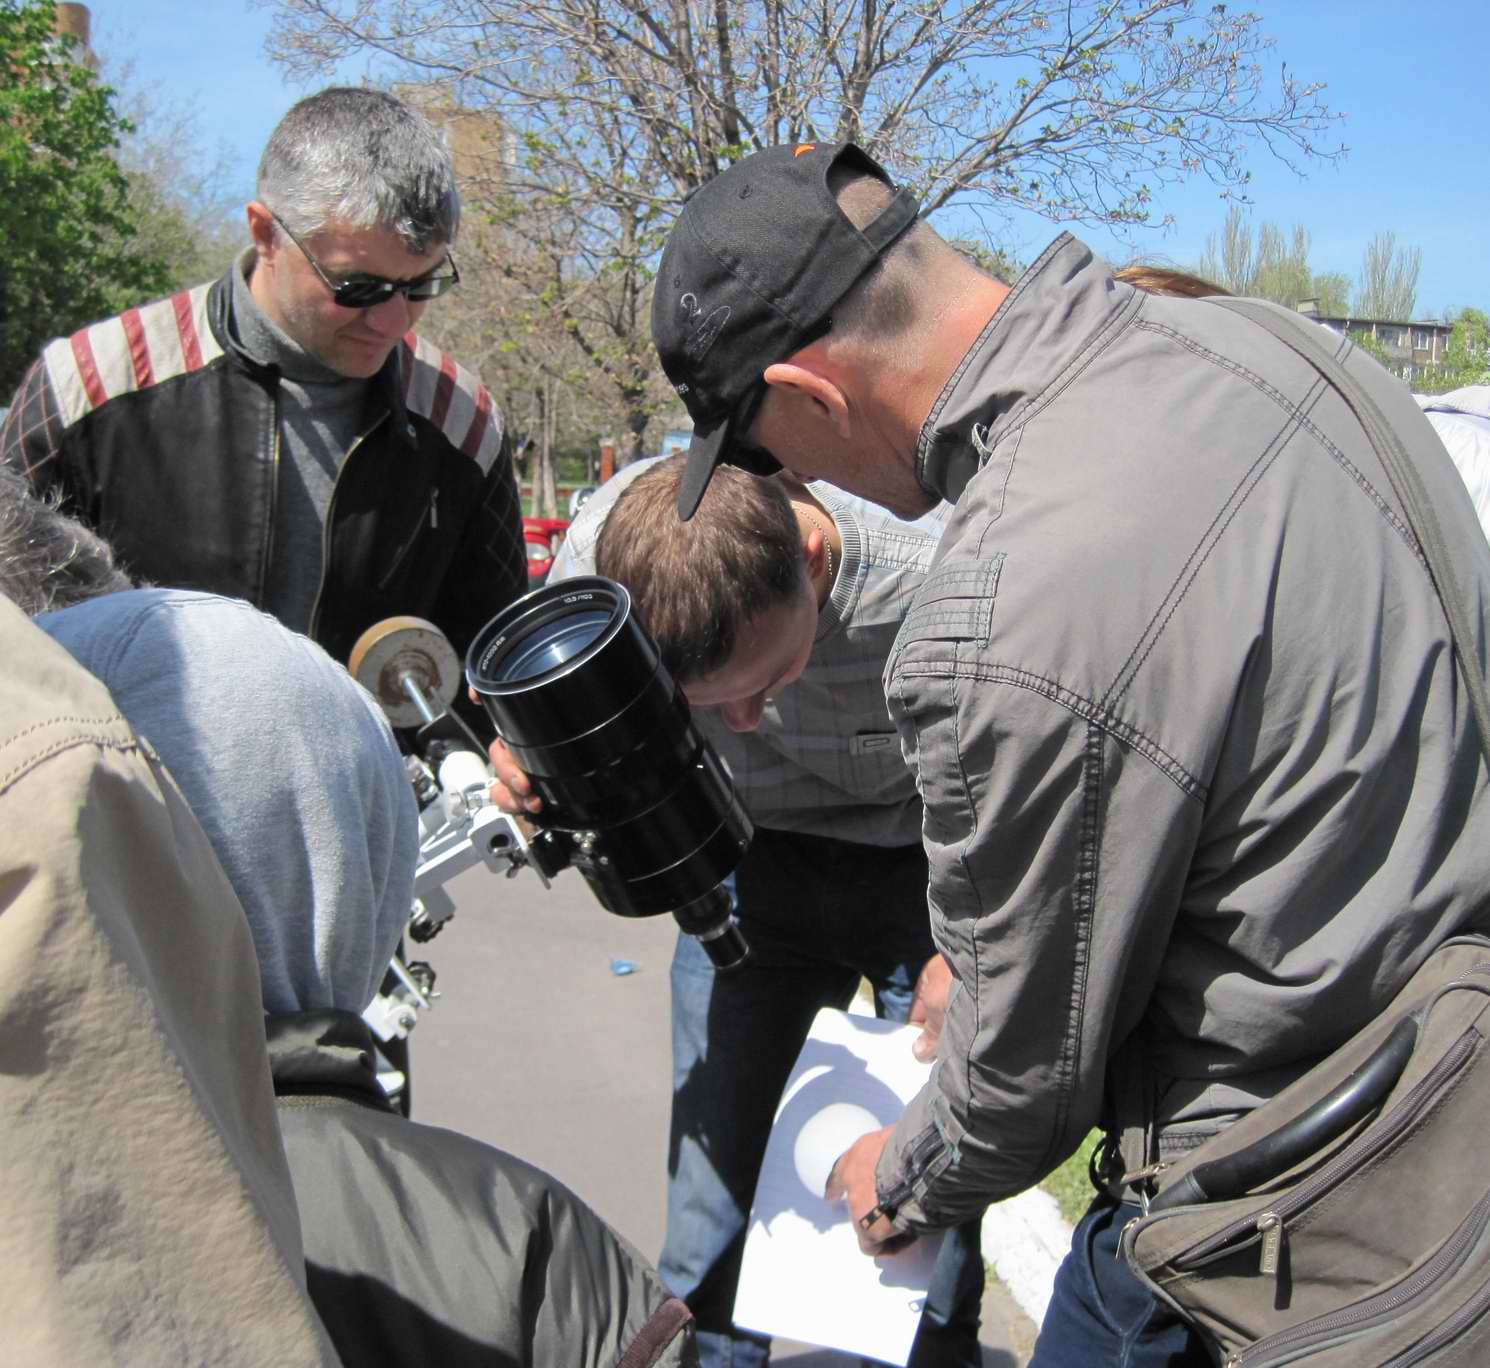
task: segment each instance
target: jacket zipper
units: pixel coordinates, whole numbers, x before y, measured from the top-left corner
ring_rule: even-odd
[[[1451,1342],[1485,1313],[1490,1304],[1490,1281],[1479,1287],[1472,1298],[1465,1302],[1452,1316],[1416,1345],[1388,1362],[1385,1368],[1410,1368],[1429,1359],[1442,1346]]]
[[[257,601],[261,606],[266,602],[268,587],[269,568],[273,559],[277,510],[278,474],[281,462],[281,396],[277,376],[272,401],[271,479],[269,488],[267,529],[259,573]]]
[[[339,467],[332,489],[323,526],[322,549],[322,560],[317,588],[310,616],[307,634],[314,640],[319,640],[320,613],[329,572],[332,539],[337,497],[345,475],[356,453],[369,435],[379,427],[384,419],[380,418],[365,432],[354,439]]]
[[[1176,1270],[1193,1270],[1214,1255],[1226,1252],[1237,1236],[1251,1230],[1262,1240],[1261,1272],[1275,1276],[1285,1237],[1284,1221],[1337,1183],[1339,1179],[1386,1147],[1414,1122],[1445,1081],[1465,1063],[1481,1036],[1470,1027],[1394,1109],[1392,1117],[1363,1145],[1352,1143],[1334,1157],[1317,1175],[1262,1212],[1238,1219],[1174,1261]],[[1179,1206],[1176,1211],[1192,1209]]]
[[[1490,1193],[1482,1197],[1446,1244],[1425,1264],[1390,1291],[1268,1337],[1228,1357],[1222,1368],[1259,1368],[1291,1362],[1295,1352],[1313,1352],[1329,1346],[1323,1343],[1357,1335],[1397,1316],[1408,1304],[1432,1291],[1436,1284],[1459,1271],[1490,1221]],[[1486,1284],[1444,1324],[1433,1331],[1434,1342],[1446,1342],[1445,1331],[1475,1318],[1468,1312],[1490,1300],[1490,1284]],[[1409,1356],[1432,1351],[1427,1339],[1407,1352]],[[1418,1359],[1400,1355],[1387,1362],[1404,1367]]]
[[[404,545],[400,550],[393,563],[380,579],[377,586],[380,591],[387,588],[410,557],[426,525],[433,531],[438,529],[437,501],[438,495],[438,487],[430,487],[427,507],[421,514]]]
[[[917,1176],[924,1172],[933,1154],[939,1149],[945,1149],[945,1142],[935,1128],[929,1130],[908,1149],[903,1159],[908,1175],[904,1180],[878,1201],[881,1212],[893,1221],[898,1215],[900,1208],[912,1197]]]

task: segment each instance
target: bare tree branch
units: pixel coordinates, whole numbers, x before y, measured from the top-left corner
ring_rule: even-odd
[[[1164,187],[1203,176],[1234,200],[1245,201],[1249,155],[1259,147],[1296,169],[1343,155],[1320,84],[1299,81],[1275,59],[1258,15],[1199,0],[563,0],[261,0],[276,16],[270,52],[298,77],[326,70],[355,53],[375,58],[391,80],[438,83],[455,105],[482,113],[507,129],[507,154],[472,202],[502,226],[512,253],[562,261],[530,287],[602,381],[636,409],[626,422],[633,435],[644,429],[649,357],[646,311],[651,263],[681,197],[739,157],[764,145],[828,137],[857,140],[921,195],[927,214],[956,203],[992,215],[1021,207],[1058,220],[1128,227],[1162,223],[1153,206]]]

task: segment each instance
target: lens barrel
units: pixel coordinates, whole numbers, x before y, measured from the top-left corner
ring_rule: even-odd
[[[730,917],[728,894],[718,886],[733,871],[749,844],[752,828],[717,755],[692,723],[686,701],[634,613],[625,587],[601,577],[581,577],[543,586],[516,601],[481,629],[467,654],[466,675],[501,738],[544,802],[535,822],[568,844],[567,859],[581,870],[603,907],[623,917],[675,913],[684,929],[732,964],[744,955]]]

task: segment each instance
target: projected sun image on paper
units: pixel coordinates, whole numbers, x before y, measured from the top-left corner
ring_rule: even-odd
[[[819,1013],[785,1088],[768,1143],[752,1210],[734,1311],[735,1323],[750,1329],[904,1365],[911,1347],[942,1236],[923,1237],[901,1253],[871,1259],[860,1252],[845,1203],[822,1197],[828,1174],[839,1156],[860,1136],[893,1124],[929,1075],[930,1067],[915,1060],[910,1047],[920,1030],[826,1009]]]

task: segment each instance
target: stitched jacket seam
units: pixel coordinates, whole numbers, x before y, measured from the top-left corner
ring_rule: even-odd
[[[897,680],[907,677],[944,678],[950,675],[1002,683],[1040,694],[1084,721],[1096,726],[1150,762],[1188,797],[1204,803],[1209,788],[1157,741],[1136,727],[1114,716],[1097,701],[1068,689],[1057,681],[1018,667],[986,665],[957,662],[950,670],[944,665],[918,664],[906,661],[902,655],[894,664]]]
[[[935,1130],[938,1134],[945,1152],[947,1139],[933,1117],[932,1124],[909,1145],[902,1156],[904,1182],[919,1197],[923,1195],[929,1183],[946,1168],[946,1163],[936,1165],[933,1173],[931,1163],[917,1167],[911,1158],[922,1137]],[[963,753],[959,723],[960,712],[955,680],[952,685],[952,714],[959,777],[965,794],[972,792],[967,786],[968,776],[962,759]],[[918,754],[924,749],[925,737],[912,712],[905,705],[902,678],[897,674],[889,678],[887,690],[896,694],[903,715],[915,728],[915,741]],[[968,867],[965,850],[958,854],[957,860],[976,901],[973,917],[974,927],[983,914],[981,895]],[[966,939],[966,950],[973,967],[973,983],[977,984],[981,970],[977,936],[970,933]],[[958,1061],[964,1095],[972,1097],[972,1057],[971,1052]],[[965,986],[963,991],[972,993],[971,1003],[974,1016],[974,1040],[981,1029],[981,995]],[[976,831],[976,809],[970,800],[967,805],[973,829],[968,842]],[[948,1069],[954,1061],[950,1057],[943,1060],[939,1067]]]
[[[967,887],[973,892],[976,902],[973,912],[973,928],[981,921],[986,911],[977,880],[968,862],[968,850],[976,841],[979,829],[976,804],[970,796],[975,792],[963,758],[966,753],[961,728],[962,713],[960,680],[955,675],[952,682],[952,710],[960,790],[967,799],[966,806],[970,823],[967,838],[958,854],[958,863]],[[983,983],[984,966],[979,951],[979,937],[971,930],[968,936],[968,951],[973,968],[972,986],[963,990],[971,991],[974,1022],[974,1042],[980,1037],[984,1026],[982,1010],[983,996],[976,988]],[[974,1096],[971,1049],[961,1062],[964,1073],[963,1084],[965,1095],[970,1099]]]
[[[0,772],[0,792],[4,792],[43,763],[71,749],[93,746],[120,753],[139,751],[138,742],[132,737],[126,740],[105,730],[94,732],[68,732],[27,755],[23,760]],[[58,726],[99,726],[97,718],[57,717],[25,728],[0,742],[0,755],[25,738]]]
[[[1075,919],[1073,955],[1067,1028],[1056,1070],[1056,1103],[1050,1140],[1042,1166],[1057,1160],[1056,1148],[1068,1125],[1072,1100],[1078,1086],[1093,929],[1100,868],[1100,844],[1104,730],[1096,722],[1089,722],[1083,769],[1083,812],[1073,899]]]
[[[1381,495],[1369,479],[1327,436],[1308,416],[1300,406],[1293,405],[1279,390],[1239,363],[1212,351],[1168,326],[1140,319],[1134,326],[1165,337],[1184,347],[1194,355],[1232,373],[1247,382],[1290,416],[1327,451],[1342,470],[1375,505],[1379,514],[1398,535],[1426,572],[1426,561],[1412,532]],[[1327,387],[1322,379],[1317,378],[1310,388],[1311,395]]]
[[[1112,705],[1130,689],[1207,562],[1247,500],[1298,432],[1298,415],[1294,414],[1236,483],[1189,554],[1102,701],[1105,707]]]
[[[1189,554],[1116,677],[1102,705],[1113,704],[1130,690],[1199,576],[1201,570],[1251,494],[1302,429],[1332,456],[1338,467],[1367,495],[1421,563],[1423,558],[1415,540],[1362,473],[1308,417],[1308,411],[1328,389],[1322,379],[1316,378],[1299,404],[1291,403],[1281,392],[1242,365],[1203,346],[1168,326],[1138,319],[1135,327],[1180,345],[1200,359],[1223,369],[1252,385],[1284,413],[1285,427],[1277,433],[1235,485]]]
[[[1068,364],[1046,387],[1030,397],[1016,418],[993,438],[992,449],[1019,433],[1076,382],[1106,350],[1115,344],[1129,325],[1137,323],[1136,316],[1144,296],[1135,291],[1132,300],[1114,311],[1088,339]]]

